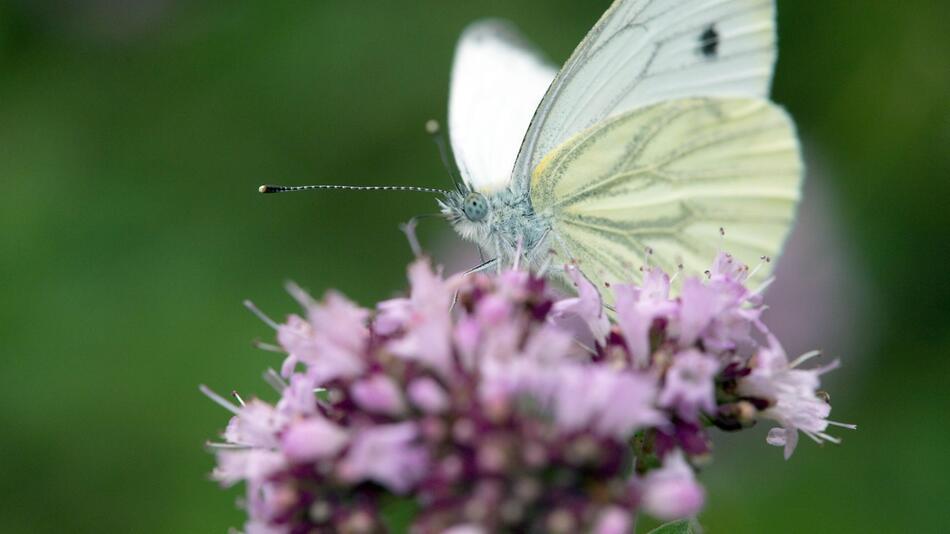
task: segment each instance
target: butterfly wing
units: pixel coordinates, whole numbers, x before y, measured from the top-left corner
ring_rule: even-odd
[[[474,191],[487,192],[506,187],[509,183],[517,154],[535,110],[555,75],[555,71],[511,24],[500,21],[482,21],[472,25],[463,34],[457,47],[452,73],[449,107],[449,129],[453,151],[463,179]]]
[[[802,170],[798,143],[792,122],[782,109],[763,99],[737,98],[691,98],[665,101],[628,112],[582,132],[552,152],[539,164],[531,181],[531,201],[538,214],[551,222],[554,248],[561,256],[577,260],[588,277],[599,283],[636,281],[639,267],[651,263],[672,273],[683,263],[687,272],[702,272],[711,263],[719,243],[720,228],[726,229],[725,248],[743,262],[755,264],[761,256],[777,256],[791,224],[799,194]],[[647,259],[647,250],[655,252]]]
[[[616,0],[577,48],[545,95],[529,128],[515,166],[515,185],[526,186],[533,170],[544,156],[576,134],[610,117],[656,102],[676,98],[702,96],[767,97],[775,58],[775,12],[773,0]]]

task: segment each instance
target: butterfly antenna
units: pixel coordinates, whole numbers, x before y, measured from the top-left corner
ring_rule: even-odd
[[[425,127],[426,131],[432,138],[438,149],[443,164],[452,182],[456,189],[460,194],[464,194],[461,178],[456,173],[456,168],[452,163],[445,137],[442,131],[440,123],[436,119],[431,119],[426,122]]]
[[[295,186],[273,185],[260,185],[259,192],[265,194],[319,190],[367,191],[386,191],[417,192],[435,194],[447,195],[448,191],[437,188],[410,186],[360,186],[338,185],[313,185]]]

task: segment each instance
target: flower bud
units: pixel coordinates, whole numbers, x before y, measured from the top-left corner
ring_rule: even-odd
[[[284,453],[293,462],[306,462],[331,457],[340,451],[346,444],[348,440],[348,435],[346,431],[334,424],[320,417],[314,417],[291,424],[281,437],[281,447]]]
[[[650,515],[661,520],[673,520],[692,516],[699,512],[703,505],[705,497],[703,489],[695,479],[692,469],[686,462],[681,453],[677,451],[668,456],[662,468],[649,473],[645,479],[641,501],[644,510]]]

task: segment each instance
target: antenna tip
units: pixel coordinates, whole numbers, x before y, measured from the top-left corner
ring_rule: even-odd
[[[279,186],[267,185],[261,185],[258,189],[259,193],[266,194],[279,192],[280,190]]]
[[[425,124],[425,128],[427,133],[431,135],[437,134],[440,130],[440,123],[434,119],[429,119]]]

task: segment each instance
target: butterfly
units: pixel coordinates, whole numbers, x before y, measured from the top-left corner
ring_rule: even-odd
[[[488,259],[480,268],[517,263],[558,273],[558,265],[574,264],[600,289],[617,282],[639,282],[644,264],[667,271],[702,272],[723,245],[743,264],[777,256],[792,225],[804,170],[794,124],[786,112],[768,100],[776,53],[775,0],[615,0],[558,72],[508,21],[479,21],[465,30],[457,46],[451,78],[448,119],[451,148],[461,177],[454,191],[406,186],[260,186],[263,193],[317,189],[407,190],[441,194],[440,209],[461,237],[475,242]],[[768,275],[768,267],[758,269],[754,276],[763,281]]]
[[[461,236],[474,242],[495,262],[512,262],[517,255],[536,266],[546,261],[574,262],[599,288],[614,282],[636,282],[642,275],[637,267],[649,264],[671,272],[681,269],[702,272],[722,245],[719,233],[726,229],[728,251],[746,264],[777,255],[790,229],[800,195],[803,167],[794,124],[785,111],[767,100],[777,54],[774,0],[616,0],[574,51],[559,73],[508,22],[489,20],[473,24],[463,34],[457,47],[451,79],[448,119],[450,142],[463,183],[439,202],[444,213]]]

